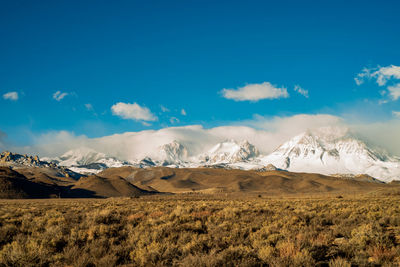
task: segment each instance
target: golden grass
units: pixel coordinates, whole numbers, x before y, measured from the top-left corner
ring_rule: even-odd
[[[400,197],[396,195],[381,196],[367,195],[336,197],[310,197],[272,198],[245,196],[207,196],[194,194],[173,196],[149,196],[138,198],[19,200],[0,200],[0,266],[113,266],[117,265],[134,266],[323,266],[397,266],[400,262]]]

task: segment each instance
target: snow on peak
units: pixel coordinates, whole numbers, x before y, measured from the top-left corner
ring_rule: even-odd
[[[331,142],[337,139],[354,136],[348,127],[332,126],[326,126],[324,127],[317,128],[310,130],[306,131],[306,134],[314,136],[316,136],[320,139],[324,140],[328,142]]]
[[[233,163],[245,161],[256,158],[259,154],[259,152],[255,146],[251,144],[246,140],[239,142],[232,140],[226,140],[226,141],[219,143],[207,152],[200,156],[200,161],[211,163]]]
[[[166,144],[162,145],[159,149],[158,154],[159,159],[162,160],[175,163],[176,162],[185,161],[188,157],[188,152],[185,146],[179,143],[178,141],[174,140],[173,142]]]
[[[68,151],[58,158],[59,164],[65,166],[71,166],[86,165],[97,162],[102,159],[106,158],[106,154],[98,152],[92,149],[85,147],[81,147],[76,149]]]
[[[76,172],[81,173],[96,173],[104,169],[112,167],[119,167],[131,164],[113,157],[110,157],[105,154],[86,147],[81,147],[76,149],[68,151],[61,156],[52,160],[61,166],[66,166]]]
[[[368,147],[366,143],[359,139],[347,129],[330,127],[325,127],[312,131],[308,131],[296,136],[276,149],[272,154],[280,154],[290,158],[313,158],[323,161],[325,157],[332,157],[337,159],[346,155],[351,155],[373,160],[385,160],[388,156],[382,152],[373,150]]]
[[[261,160],[265,163],[271,163],[279,168],[286,169],[290,171],[311,172],[316,172],[325,174],[340,173],[348,173],[357,174],[364,173],[383,180],[399,179],[400,173],[399,169],[400,165],[400,161],[394,161],[384,153],[371,148],[364,142],[351,133],[348,129],[344,129],[329,127],[306,132],[296,136],[280,146],[272,153]]]
[[[131,165],[139,167],[159,166],[180,167],[219,166],[226,168],[253,169],[285,169],[289,171],[304,172],[312,172],[326,174],[346,173],[351,174],[366,174],[384,181],[400,180],[400,159],[388,156],[385,152],[370,146],[359,138],[348,129],[344,127],[324,127],[319,129],[309,130],[296,136],[284,143],[269,155],[261,155],[255,146],[246,140],[238,141],[229,139],[215,145],[207,152],[198,155],[189,155],[188,150],[183,144],[175,140],[159,147],[145,158],[134,160],[130,163],[125,162],[85,147],[69,151],[53,161],[62,166],[68,166],[75,171],[86,170],[99,170],[110,167],[118,167],[126,165]]]

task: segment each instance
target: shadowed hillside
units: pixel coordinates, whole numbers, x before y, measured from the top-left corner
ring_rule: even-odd
[[[118,197],[122,196],[135,197],[150,193],[138,188],[122,178],[107,178],[95,176],[83,176],[77,181],[68,176],[63,176],[56,170],[49,168],[39,168],[35,167],[29,168],[24,168],[13,170],[7,167],[0,167],[0,198],[88,198]]]
[[[335,177],[318,174],[302,173],[296,173],[276,170],[259,172],[255,171],[235,170],[208,168],[177,168],[157,167],[144,169],[131,167],[110,168],[96,175],[82,176],[77,181],[67,174],[61,173],[55,169],[38,167],[22,168],[11,169],[7,167],[1,167],[0,177],[1,181],[0,198],[46,198],[50,197],[79,198],[130,197],[136,197],[144,195],[162,193],[202,193],[206,194],[221,193],[247,193],[273,195],[294,194],[313,194],[328,193],[337,194],[374,192],[400,186],[395,183],[388,184],[382,183],[370,177],[359,176],[355,177]]]
[[[106,178],[93,175],[86,177],[82,178],[74,184],[74,186],[70,189],[75,190],[83,190],[92,191],[94,197],[122,197],[120,196],[129,197],[136,197],[150,193],[145,190],[142,190],[124,179],[119,177],[114,177]]]
[[[34,182],[31,181],[21,174],[6,167],[0,167],[0,198],[42,198],[55,197],[60,193],[60,189],[51,185]]]

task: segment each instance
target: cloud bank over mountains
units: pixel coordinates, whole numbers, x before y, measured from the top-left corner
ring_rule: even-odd
[[[340,127],[346,127],[372,145],[379,146],[396,156],[400,156],[400,141],[398,137],[400,130],[400,120],[394,120],[378,123],[350,124],[340,117],[327,114],[319,114],[313,115],[301,114],[287,117],[269,117],[256,116],[251,120],[207,129],[200,125],[193,125],[178,127],[172,127],[155,130],[148,130],[136,132],[129,132],[96,138],[89,138],[83,135],[77,136],[73,132],[61,131],[50,132],[35,137],[34,145],[25,147],[14,147],[4,144],[5,148],[22,153],[38,154],[42,156],[59,156],[69,150],[78,148],[85,147],[125,160],[131,160],[143,158],[149,156],[161,146],[176,140],[185,146],[188,150],[189,155],[196,155],[209,150],[216,144],[232,138],[238,141],[247,140],[258,148],[262,154],[267,154],[272,152],[280,145],[291,138],[305,131],[327,126]]]
[[[12,145],[6,141],[5,134],[0,130],[0,148],[22,153],[38,154],[42,156],[59,156],[69,150],[84,147],[126,160],[138,159],[149,155],[159,147],[175,140],[186,146],[189,153],[193,155],[207,151],[215,145],[228,139],[233,139],[237,141],[246,140],[253,144],[264,154],[270,153],[283,143],[295,136],[305,131],[327,126],[346,127],[369,143],[381,147],[396,156],[400,156],[400,140],[397,136],[400,132],[400,111],[394,106],[390,113],[393,118],[389,120],[370,122],[358,122],[350,121],[344,117],[327,114],[301,114],[290,116],[284,116],[266,117],[255,114],[251,120],[229,122],[213,128],[205,128],[201,125],[191,125],[133,132],[128,132],[96,138],[90,138],[84,135],[76,135],[70,131],[52,131],[39,135],[28,132],[28,135],[33,136],[33,141],[31,145],[25,147]],[[136,102],[127,103],[121,102],[113,102],[111,109],[112,114],[122,119],[135,121],[149,127],[153,123],[155,127],[165,127],[166,124],[155,124],[167,120],[173,125],[180,123],[192,114],[181,107],[174,109],[160,105],[161,112],[156,113],[144,105],[140,105]],[[400,66],[390,65],[386,67],[365,68],[354,78],[357,85],[361,85],[367,81],[373,81],[381,90],[382,103],[392,102],[393,105],[400,97]],[[234,89],[223,89],[219,91],[225,99],[237,101],[249,101],[251,105],[262,99],[280,99],[290,97],[287,88],[276,86],[268,82],[250,84]],[[59,102],[67,96],[73,96],[77,94],[58,91],[53,94],[53,99]],[[309,98],[309,91],[296,84],[293,89],[294,93]],[[18,92],[9,92],[2,95],[4,99],[14,101],[18,100]],[[95,114],[93,104],[84,104],[85,108]],[[172,113],[164,116],[163,113]]]

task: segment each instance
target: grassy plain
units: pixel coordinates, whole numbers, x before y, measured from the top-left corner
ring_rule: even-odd
[[[217,195],[187,194],[163,196],[146,196],[138,198],[77,199],[15,200],[0,200],[0,266],[113,266],[117,265],[134,266],[356,266],[398,266],[400,262],[400,194],[394,191],[390,193],[335,196],[270,197],[258,195]]]

